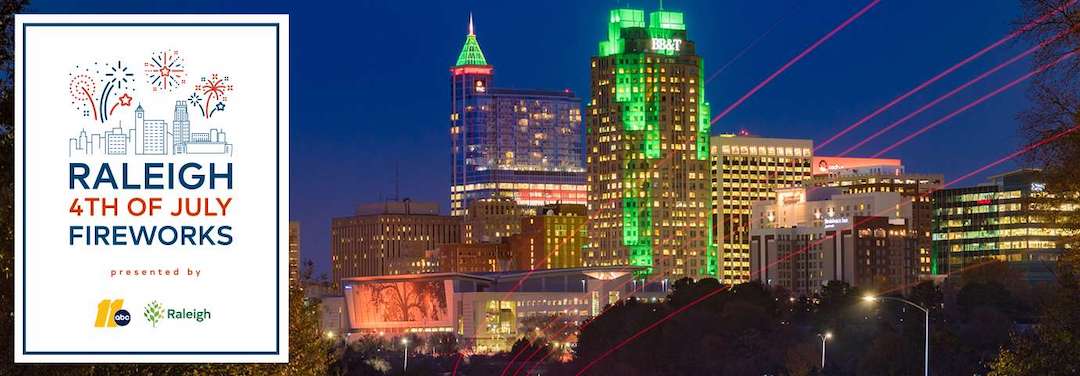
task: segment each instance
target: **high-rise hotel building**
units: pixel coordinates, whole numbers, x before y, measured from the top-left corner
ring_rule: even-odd
[[[944,178],[942,174],[920,174],[906,173],[899,159],[856,158],[842,157],[814,156],[815,171],[812,178],[806,183],[806,187],[827,187],[839,189],[841,193],[852,194],[876,192],[897,192],[907,201],[905,205],[911,205],[910,229],[916,240],[918,264],[918,273],[925,278],[932,274],[931,235],[932,206],[930,193],[941,188]]]
[[[752,204],[756,201],[773,200],[777,188],[800,187],[811,177],[811,169],[813,145],[811,140],[766,138],[723,134],[712,137],[711,155],[712,193],[712,230],[719,255],[719,280],[725,284],[736,284],[751,281],[750,239]]]
[[[702,278],[716,275],[717,265],[709,234],[709,108],[703,95],[702,60],[695,52],[695,43],[688,39],[682,12],[656,11],[647,14],[637,9],[615,9],[610,12],[607,39],[600,42],[598,55],[591,58],[591,99],[587,106],[588,228],[589,239],[583,258],[586,266],[625,265],[644,266],[650,275],[667,278]]]
[[[455,65],[450,68],[450,118],[451,168],[450,207],[451,215],[460,216],[465,214],[472,201],[491,198],[509,198],[521,205],[536,206],[557,203],[585,204],[586,196],[583,142],[581,124],[580,101],[570,90],[552,91],[495,88],[493,66],[488,64],[477,41],[470,18],[468,35]]]

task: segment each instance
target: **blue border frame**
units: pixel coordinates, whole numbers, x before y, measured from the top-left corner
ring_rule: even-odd
[[[280,63],[282,58],[280,48],[281,35],[280,24],[275,22],[265,23],[137,23],[23,23],[22,28],[22,76],[22,136],[22,166],[21,171],[23,178],[22,190],[23,194],[22,207],[23,227],[22,236],[23,240],[22,271],[23,332],[22,355],[279,355],[281,348],[280,250],[281,205],[280,136],[280,117],[281,113],[280,96],[281,70]],[[135,26],[146,27],[274,27],[275,35],[275,76],[276,135],[275,156],[276,182],[275,192],[276,200],[276,252],[275,268],[276,309],[275,331],[276,342],[274,351],[227,351],[219,352],[195,351],[27,351],[26,331],[26,273],[26,246],[27,242],[26,231],[26,159],[26,117],[26,71],[27,29],[32,26],[51,27],[94,27],[98,26],[123,27]]]

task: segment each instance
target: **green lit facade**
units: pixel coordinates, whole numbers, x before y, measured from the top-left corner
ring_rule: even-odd
[[[710,230],[709,106],[704,100],[702,59],[696,55],[694,43],[688,39],[682,13],[665,11],[646,12],[634,9],[615,9],[610,12],[607,39],[600,42],[598,55],[591,59],[591,99],[587,108],[589,242],[583,256],[587,265],[630,265],[646,267],[649,274],[677,279],[683,277],[701,278],[717,276],[717,258]]]

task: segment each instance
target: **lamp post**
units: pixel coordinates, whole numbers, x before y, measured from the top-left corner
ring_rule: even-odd
[[[925,321],[924,328],[924,376],[928,376],[929,374],[928,362],[929,356],[929,310],[911,301],[902,298],[882,296],[865,296],[862,300],[869,302],[876,302],[880,300],[891,300],[904,303],[914,307],[924,312]]]
[[[825,367],[826,357],[826,341],[832,338],[832,332],[826,332],[824,333],[819,333],[818,335],[821,339],[822,344],[821,357],[821,368],[823,371]]]
[[[401,339],[401,343],[403,346],[403,373],[407,372],[407,361],[408,347],[409,341],[407,337]]]

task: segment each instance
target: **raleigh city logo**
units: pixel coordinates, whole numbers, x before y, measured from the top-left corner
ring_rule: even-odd
[[[160,303],[155,300],[147,305],[144,311],[144,316],[147,320],[151,322],[152,326],[156,328],[158,323],[162,317],[162,307]]]
[[[162,304],[155,300],[145,306],[144,313],[144,317],[156,328],[162,320],[192,320],[200,324],[211,318],[211,313],[207,308],[186,309],[165,309]]]
[[[94,326],[99,328],[106,327],[126,326],[130,323],[131,317],[127,310],[122,309],[124,299],[117,299],[113,300],[107,299],[102,299],[97,306],[97,312]]]

